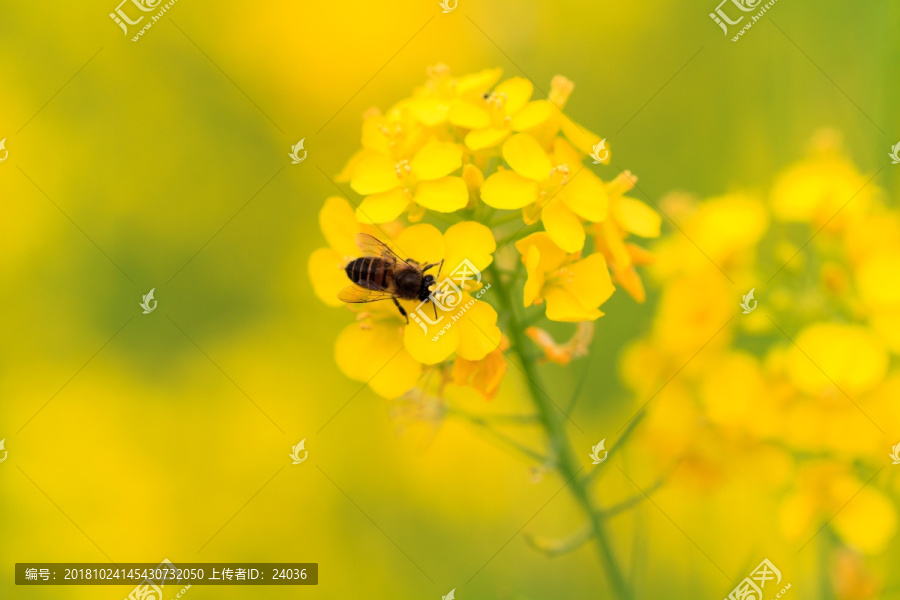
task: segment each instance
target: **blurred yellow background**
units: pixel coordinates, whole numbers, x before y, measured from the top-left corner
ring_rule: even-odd
[[[579,457],[620,428],[670,377],[618,464],[635,482],[610,467],[593,484],[602,505],[612,505],[665,476],[660,492],[608,523],[614,549],[638,598],[721,598],[766,557],[780,568],[795,598],[890,598],[900,596],[895,518],[899,489],[887,453],[900,439],[896,389],[880,385],[897,359],[881,346],[874,359],[891,363],[846,393],[879,395],[866,404],[879,433],[833,389],[794,418],[801,433],[774,426],[722,449],[694,435],[698,422],[729,426],[784,416],[755,406],[773,391],[753,378],[784,338],[766,322],[703,347],[752,286],[765,309],[765,280],[797,250],[797,262],[778,276],[786,296],[770,304],[786,337],[805,333],[819,364],[843,365],[839,351],[859,342],[807,329],[813,322],[867,322],[869,304],[834,311],[804,304],[821,281],[803,276],[821,254],[852,280],[869,246],[847,256],[805,241],[825,223],[814,215],[788,223],[772,242],[771,262],[744,269],[777,217],[761,216],[758,236],[729,245],[695,217],[707,198],[738,192],[767,200],[786,170],[825,137],[855,166],[848,185],[875,177],[867,194],[896,210],[900,179],[886,154],[900,139],[900,7],[782,0],[736,44],[728,40],[708,17],[714,2],[604,3],[460,0],[457,10],[443,15],[437,2],[221,3],[180,0],[135,43],[108,16],[116,2],[5,4],[1,9],[0,134],[10,155],[0,166],[0,427],[9,458],[0,465],[0,598],[123,598],[131,587],[15,587],[12,564],[25,561],[318,562],[317,587],[192,587],[190,598],[439,598],[453,588],[460,599],[609,598],[606,577],[589,545],[552,559],[528,547],[519,531],[560,538],[582,523],[576,505],[553,476],[534,479],[531,465],[471,426],[448,417],[434,431],[415,426],[403,435],[388,403],[337,371],[333,341],[348,314],[323,305],[313,294],[305,268],[311,251],[323,244],[316,217],[326,197],[339,194],[330,180],[359,144],[360,115],[371,106],[386,108],[422,83],[427,66],[444,62],[457,74],[498,66],[547,90],[552,76],[563,73],[577,84],[566,111],[611,142],[613,163],[597,171],[606,181],[624,167],[638,175],[643,199],[671,209],[658,250],[664,259],[649,280],[645,305],[616,293],[598,323],[587,380],[572,418],[585,430],[570,432]],[[871,476],[877,522],[846,523],[859,537],[829,526],[807,547],[797,551]],[[519,373],[511,369],[497,398],[483,410],[512,414],[529,408]],[[543,369],[550,394],[567,402],[586,363]],[[717,270],[690,269],[709,247],[680,238],[683,229],[717,247],[735,284],[722,287]],[[703,394],[745,402],[736,416],[690,399]],[[898,239],[877,212],[861,231]],[[304,438],[310,460],[293,466],[287,453]],[[137,304],[154,287],[159,309],[145,316]],[[286,155],[302,137],[309,157],[295,166]],[[820,513],[802,504],[818,494],[830,495]],[[725,223],[748,216],[729,204],[720,212]],[[843,306],[854,293],[838,286],[830,298]],[[736,349],[753,358],[722,364]],[[824,460],[807,470],[803,452]],[[706,382],[703,368],[727,374]],[[881,312],[891,330],[896,311]]]

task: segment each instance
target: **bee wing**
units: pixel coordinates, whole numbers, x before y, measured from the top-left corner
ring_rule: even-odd
[[[366,288],[354,284],[346,287],[338,293],[338,297],[341,301],[349,303],[363,303],[384,300],[393,297],[390,291],[382,290],[374,290]]]
[[[385,244],[373,236],[365,233],[358,233],[355,238],[356,244],[363,253],[381,257],[387,260],[399,262],[405,261]]]

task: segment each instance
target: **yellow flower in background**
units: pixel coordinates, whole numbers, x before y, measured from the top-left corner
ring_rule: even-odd
[[[877,192],[876,188],[865,186],[869,178],[860,173],[852,162],[840,153],[838,135],[834,132],[826,130],[818,134],[813,142],[812,155],[788,169],[778,177],[772,191],[770,200],[774,215],[781,221],[810,223],[822,227],[841,209],[846,206],[845,218],[864,210]],[[831,222],[830,227],[841,227],[841,220]]]
[[[661,205],[680,229],[655,245],[652,275],[661,288],[650,332],[630,345],[621,360],[622,379],[640,402],[651,397],[640,440],[661,452],[668,446],[677,457],[659,456],[659,467],[681,460],[680,472],[696,474],[693,489],[685,488],[685,501],[708,492],[709,479],[726,476],[736,481],[752,481],[778,501],[778,526],[785,539],[802,543],[827,524],[819,543],[871,555],[884,551],[897,533],[897,513],[877,479],[865,483],[884,463],[891,446],[881,434],[900,435],[900,409],[895,408],[900,378],[889,353],[900,350],[900,271],[894,266],[900,245],[900,214],[867,197],[841,223],[820,232],[822,227],[866,182],[849,160],[827,144],[827,149],[779,174],[769,197],[737,191],[700,202],[682,193],[665,198]],[[787,475],[765,479],[759,465],[744,457],[777,452]],[[624,220],[610,200],[611,219],[589,227],[598,249],[615,256],[609,243],[598,235],[612,220],[620,228]],[[759,308],[751,315],[742,315],[738,303],[751,287],[756,289]],[[711,513],[708,527],[722,526]]]
[[[578,261],[555,244],[547,233],[537,232],[515,243],[522,257],[528,277],[523,293],[523,302],[526,307],[546,301],[546,315],[549,320],[572,322],[595,320],[605,314],[598,309],[612,294],[614,289],[605,260],[601,254],[595,253]]]
[[[818,394],[836,384],[846,393],[854,395],[871,390],[884,379],[888,365],[888,354],[876,336],[861,326],[832,323],[818,323],[806,327],[795,339],[796,346],[792,346],[788,360],[788,373],[791,381],[798,389],[811,394]]]
[[[780,513],[780,523],[787,536],[796,540],[812,535],[818,528],[820,522],[832,517],[831,526],[835,532],[848,546],[866,554],[878,554],[883,550],[896,532],[897,516],[895,507],[881,492],[869,486],[864,486],[865,482],[849,473],[847,466],[821,463],[815,463],[801,469],[794,489],[783,501]]]

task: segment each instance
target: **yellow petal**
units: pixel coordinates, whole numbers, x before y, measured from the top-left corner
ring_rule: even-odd
[[[550,201],[543,209],[541,218],[545,229],[555,244],[567,252],[572,253],[578,252],[583,248],[586,236],[581,220],[569,209],[566,203],[556,198]]]
[[[385,223],[395,220],[405,211],[409,204],[409,198],[407,192],[399,187],[387,192],[368,196],[362,201],[356,211],[356,218],[360,223],[369,224],[378,224]]]
[[[463,166],[462,177],[470,194],[476,194],[475,198],[484,182],[484,176],[481,170],[473,164],[470,163]]]
[[[468,360],[480,360],[498,348],[502,337],[500,329],[496,326],[497,314],[494,308],[483,300],[476,300],[459,318],[458,322],[454,323],[453,328],[459,327],[459,343],[456,351],[458,355]],[[485,295],[490,294],[490,290],[486,290]],[[458,311],[452,316],[459,316]]]
[[[554,164],[558,165],[565,164],[569,166],[571,178],[582,168],[583,155],[578,152],[573,146],[562,137],[556,137],[553,141],[553,155],[552,159]]]
[[[480,272],[486,269],[491,263],[493,259],[492,254],[496,249],[496,243],[491,229],[481,223],[466,221],[451,225],[444,234],[445,249],[445,274],[448,274],[466,259],[470,261]]]
[[[566,137],[579,152],[588,155],[592,152],[594,146],[601,141],[601,137],[596,134],[577,124],[566,116],[561,119],[561,127]],[[609,149],[608,143],[606,148]]]
[[[368,150],[359,150],[350,158],[341,171],[335,177],[336,182],[346,182],[351,180],[353,172],[359,161],[370,153]]]
[[[600,247],[605,251],[617,270],[623,270],[631,265],[631,256],[623,240],[622,234],[616,225],[610,220],[606,220],[596,225],[591,227],[600,234],[595,239],[595,244]]]
[[[498,388],[507,369],[506,359],[502,351],[498,348],[480,361],[469,361],[458,356],[454,361],[453,372],[453,377],[455,385],[469,385],[480,392],[489,401],[496,395]]]
[[[559,192],[560,199],[576,214],[585,219],[592,222],[601,222],[607,218],[609,203],[606,188],[602,181],[590,171],[586,171],[575,176],[570,175],[571,179]]]
[[[490,115],[486,109],[471,102],[460,100],[451,105],[448,114],[448,120],[454,125],[468,129],[481,129],[490,126]]]
[[[443,142],[432,140],[418,151],[410,163],[411,169],[419,180],[434,180],[448,175],[462,166],[462,150],[459,145],[449,142]]]
[[[789,538],[797,538],[806,531],[816,512],[816,499],[809,493],[805,491],[790,494],[782,501],[779,512],[779,522],[782,529]]]
[[[544,271],[540,267],[541,254],[537,245],[529,245],[525,251],[522,259],[526,269],[527,278],[523,292],[523,305],[526,307],[533,305],[540,297],[541,292],[545,282]]]
[[[385,399],[393,399],[401,396],[413,388],[421,375],[422,365],[417,361],[405,350],[401,350],[368,383],[373,392]]]
[[[465,75],[458,78],[456,88],[457,93],[461,95],[472,94],[481,94],[492,87],[499,79],[502,73],[502,68],[495,68],[491,69],[487,69],[474,73]]]
[[[332,196],[328,198],[319,213],[319,225],[330,247],[340,254],[349,256],[354,255],[358,252],[354,236],[360,231],[357,223],[353,208],[347,200],[341,197]]]
[[[571,291],[588,307],[595,307],[599,306],[611,297],[615,289],[612,283],[605,259],[600,253],[594,253],[568,267],[572,275],[572,281],[564,286]]]
[[[503,158],[515,172],[527,178],[537,181],[542,181],[548,178],[552,167],[549,157],[537,141],[530,134],[516,134],[504,142],[502,149]]]
[[[468,201],[468,190],[466,185],[460,177],[442,177],[442,178],[429,181],[420,181],[416,188],[414,200],[417,204],[431,210],[439,212],[453,212],[465,207]]]
[[[526,178],[512,171],[504,170],[491,175],[484,183],[481,189],[481,200],[490,206],[500,209],[516,209],[521,208],[537,200],[539,190],[538,185],[535,181]]]
[[[541,125],[549,120],[557,109],[551,103],[546,100],[536,100],[528,103],[512,117],[510,124],[511,128],[516,131],[524,131]]]
[[[415,98],[410,101],[409,106],[416,118],[426,126],[432,127],[441,123],[447,120],[450,107],[450,103],[445,100],[438,98]]]
[[[604,314],[595,308],[587,308],[577,299],[575,295],[560,287],[551,286],[543,292],[546,303],[546,315],[548,319],[559,322],[574,322],[596,320]]]
[[[375,154],[380,154],[386,156],[392,152],[391,141],[382,128],[393,129],[397,127],[397,123],[391,121],[384,115],[378,113],[364,118],[362,128],[361,137],[361,141],[364,151]]]
[[[616,282],[621,285],[632,298],[639,303],[643,303],[646,299],[646,293],[642,282],[633,265],[630,265],[624,269],[616,270],[615,275]]]
[[[445,244],[441,232],[431,224],[418,224],[405,228],[396,239],[398,249],[408,258],[412,258],[420,263],[439,262],[445,255]]]
[[[338,292],[348,285],[349,279],[344,271],[345,261],[344,256],[329,248],[321,248],[314,251],[308,260],[308,271],[314,291],[319,298],[328,306],[339,306],[344,303],[337,297]]]
[[[485,127],[487,128],[477,129],[470,132],[466,135],[465,142],[466,146],[474,151],[480,150],[498,145],[510,134],[509,128],[497,128]]]
[[[379,321],[375,320],[370,328],[364,328],[358,323],[349,324],[339,335],[335,347],[335,356],[338,366],[345,375],[354,380],[365,382],[378,394],[390,398],[400,396],[414,386],[421,372],[421,366],[403,348],[402,325],[396,320]]]
[[[556,245],[546,232],[536,232],[520,240],[515,243],[517,249],[523,257],[527,254],[531,246],[536,246],[539,251],[540,262],[536,267],[542,272],[546,272],[558,269],[567,258],[566,252]]]
[[[896,511],[892,502],[879,491],[870,487],[863,487],[855,497],[839,512],[832,522],[835,531],[847,544],[866,554],[875,555],[882,553],[896,532],[897,520]]]
[[[792,348],[788,361],[788,371],[791,381],[802,390],[814,394],[833,389],[832,381],[851,397],[870,390],[883,380],[888,366],[889,357],[881,342],[868,329],[861,326],[836,323],[816,323],[805,328],[795,339],[796,347]]]
[[[513,77],[502,82],[495,88],[494,92],[498,94],[504,94],[506,98],[504,108],[507,115],[513,115],[525,106],[532,94],[534,87],[530,80],[520,77]]]
[[[415,359],[424,364],[430,365],[442,362],[451,356],[459,344],[460,327],[452,323],[449,313],[438,312],[438,319],[434,319],[431,302],[422,306],[422,311],[429,311],[429,316],[432,321],[438,320],[437,324],[427,324],[427,333],[417,323],[413,322],[406,326],[403,339],[405,348]]]
[[[638,200],[623,196],[612,198],[610,209],[613,217],[620,226],[630,233],[647,238],[654,238],[660,236],[661,217],[655,210]]]
[[[350,184],[352,189],[362,195],[369,195],[388,191],[400,186],[400,180],[396,174],[394,162],[387,156],[380,154],[371,154],[359,160],[354,170]]]

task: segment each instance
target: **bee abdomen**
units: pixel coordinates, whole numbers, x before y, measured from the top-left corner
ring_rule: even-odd
[[[378,290],[385,290],[390,278],[389,270],[383,261],[375,257],[362,257],[354,260],[347,264],[345,271],[349,279],[356,284],[369,289]]]

